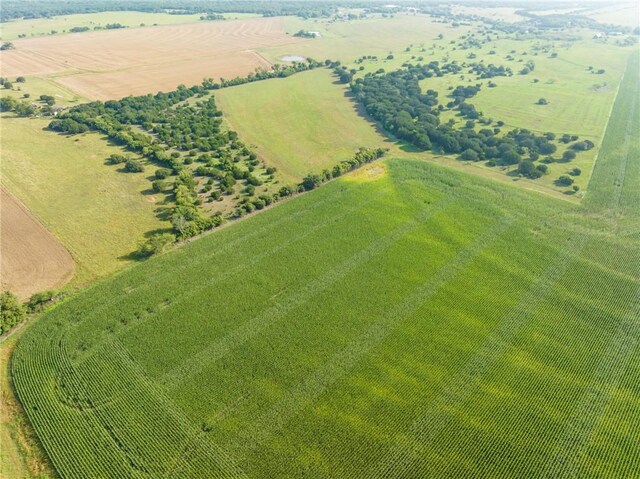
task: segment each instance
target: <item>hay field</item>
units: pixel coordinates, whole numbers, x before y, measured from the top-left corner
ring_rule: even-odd
[[[74,262],[71,256],[58,240],[31,214],[23,204],[7,192],[4,188],[0,188],[0,289],[12,291],[21,299],[26,299],[32,294],[39,291],[58,288],[71,279],[74,269]]]
[[[244,76],[258,67],[268,67],[270,63],[252,50],[299,42],[303,40],[285,35],[283,18],[257,18],[254,19],[161,26],[150,28],[90,32],[58,36],[15,40],[15,50],[3,51],[0,55],[3,76],[32,75],[45,75],[88,99],[116,99],[124,96],[172,90],[179,84],[190,85],[200,83],[204,77],[227,77]]]

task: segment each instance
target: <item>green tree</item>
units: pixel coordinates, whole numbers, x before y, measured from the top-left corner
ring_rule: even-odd
[[[125,163],[125,167],[124,168],[126,172],[133,173],[143,172],[144,170],[144,166],[137,160],[132,159],[128,159]]]
[[[143,256],[147,257],[161,253],[165,251],[175,242],[176,238],[172,233],[159,233],[153,235],[145,241],[140,244],[139,253]]]
[[[560,186],[570,186],[572,185],[574,181],[570,176],[566,175],[562,175],[556,180],[556,184]]]
[[[320,185],[322,182],[322,180],[320,176],[316,174],[308,174],[303,180],[301,184],[304,189],[308,191],[313,189]]]
[[[25,309],[14,294],[9,291],[3,291],[0,295],[0,334],[4,334],[17,324],[21,322],[25,319],[26,315]]]

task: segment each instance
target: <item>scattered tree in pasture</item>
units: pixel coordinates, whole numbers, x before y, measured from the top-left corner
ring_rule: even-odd
[[[133,159],[129,159],[125,161],[125,166],[124,168],[126,172],[131,173],[137,173],[142,172],[144,171],[144,167],[140,161]]]
[[[570,186],[573,184],[574,180],[570,176],[566,175],[561,175],[556,181],[556,183],[560,186]]]

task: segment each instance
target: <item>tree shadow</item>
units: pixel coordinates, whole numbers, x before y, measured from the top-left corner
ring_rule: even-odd
[[[118,257],[119,260],[140,262],[144,261],[151,256],[141,253],[138,249],[125,254]],[[157,234],[169,233],[173,232],[172,228],[168,227],[164,228],[158,228],[147,231],[142,235],[146,240]]]
[[[372,126],[378,135],[382,138],[385,143],[391,143],[397,146],[401,150],[407,152],[419,152],[423,151],[397,138],[382,128],[380,124],[368,115],[365,108],[357,102],[352,92],[346,89],[343,96],[351,103],[353,110],[356,114],[359,117]],[[338,81],[337,84],[344,85],[344,84]]]

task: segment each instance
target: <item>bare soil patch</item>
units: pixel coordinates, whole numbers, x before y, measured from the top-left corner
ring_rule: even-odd
[[[256,68],[271,66],[264,58],[256,54],[253,49],[306,41],[285,34],[283,19],[274,17],[230,21],[161,26],[150,28],[103,31],[13,41],[16,50],[3,51],[0,55],[3,76],[34,75],[46,75],[89,99],[116,99],[130,94],[135,95],[173,90],[180,84],[191,85],[200,83],[204,77],[227,78],[248,74]]]
[[[9,290],[13,292],[21,299],[27,298],[33,293],[47,289],[58,288],[70,280],[73,274],[75,265],[71,256],[58,240],[30,213],[24,205],[6,191],[0,188],[0,286],[2,290]]]

